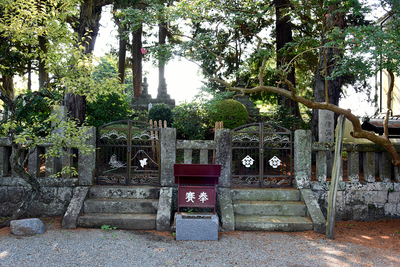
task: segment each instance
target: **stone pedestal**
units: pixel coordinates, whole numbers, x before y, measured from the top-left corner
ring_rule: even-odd
[[[181,213],[176,215],[176,240],[205,240],[218,241],[218,216],[215,214],[201,214],[197,213],[189,214],[185,213]]]

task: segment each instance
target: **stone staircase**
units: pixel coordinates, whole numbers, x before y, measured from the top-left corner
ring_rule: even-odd
[[[251,230],[274,231],[302,231],[313,230],[313,222],[307,216],[307,207],[304,203],[300,201],[300,191],[293,188],[257,188],[253,189],[230,189],[235,221],[235,230]]]
[[[78,219],[78,227],[99,228],[104,225],[109,225],[118,229],[145,230],[152,230],[156,229],[156,221],[159,202],[160,187],[142,186],[131,187],[127,186],[92,186],[88,192],[88,196],[83,205],[83,214]]]

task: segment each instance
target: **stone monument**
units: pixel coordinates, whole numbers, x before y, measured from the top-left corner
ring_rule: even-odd
[[[149,107],[155,104],[162,103],[164,103],[168,105],[173,109],[175,106],[175,100],[171,98],[169,94],[167,92],[167,86],[164,78],[162,83],[160,92],[158,93],[157,98],[153,99],[149,93],[148,95],[148,87],[147,78],[144,78],[144,80],[142,84],[142,91],[140,95],[136,98],[132,99],[131,107],[136,110],[148,110]]]
[[[329,110],[320,110],[322,109],[318,110],[318,141],[321,142],[334,142],[335,140],[334,123],[334,112]],[[327,167],[327,176],[331,176],[331,173],[333,165],[333,159],[331,151],[326,153]]]
[[[243,104],[246,108],[250,116],[251,115],[255,115],[259,114],[259,109],[255,107],[255,103],[251,100],[249,99],[249,95],[238,95],[234,97],[234,101],[235,100]]]

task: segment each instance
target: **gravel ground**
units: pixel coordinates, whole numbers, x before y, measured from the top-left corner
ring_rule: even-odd
[[[236,232],[220,233],[218,241],[177,241],[169,234],[161,234],[154,231],[143,231],[84,229],[69,230],[49,229],[44,235],[28,236],[15,236],[11,234],[0,235],[0,266],[147,266],[400,266],[400,253],[384,250],[367,248],[361,245],[337,243],[333,241],[325,239],[323,235],[316,239],[291,234],[263,232]]]

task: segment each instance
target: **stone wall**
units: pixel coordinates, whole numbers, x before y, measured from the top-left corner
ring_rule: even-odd
[[[343,181],[343,170],[341,175],[337,194],[336,215],[336,220],[355,220],[360,221],[375,220],[389,218],[400,218],[400,184],[398,176],[399,172],[395,167],[391,175],[390,158],[386,158],[386,162],[382,160],[384,153],[382,149],[373,144],[369,145],[358,146],[354,144],[344,144],[344,150],[349,152],[349,159],[352,153],[357,155],[356,167],[348,162],[348,181]],[[327,143],[311,144],[311,131],[299,130],[295,132],[295,145],[294,149],[295,157],[295,186],[300,189],[303,188],[310,188],[316,198],[325,217],[326,217],[328,204],[328,196],[330,188],[330,182],[326,180],[326,172],[327,164],[326,151],[332,151],[333,146],[332,143]],[[316,155],[316,173],[311,174],[312,150]],[[377,158],[372,162],[369,160],[358,161],[359,153],[364,153],[372,159]],[[358,173],[360,169],[369,175],[364,175],[364,180],[360,180],[361,175]],[[317,181],[311,179],[311,175],[315,175]],[[377,183],[375,176],[382,180]],[[372,172],[373,179],[370,178]],[[395,177],[392,179],[387,177]]]
[[[27,215],[31,217],[52,216],[63,216],[73,196],[75,188],[79,186],[90,186],[93,184],[95,164],[95,153],[88,155],[83,155],[78,150],[78,171],[79,173],[77,177],[72,177],[65,175],[59,178],[50,177],[56,172],[56,163],[60,161],[63,167],[67,164],[73,164],[72,160],[67,160],[52,158],[46,159],[44,163],[39,161],[40,153],[34,153],[29,157],[28,164],[28,169],[31,175],[39,181],[41,188],[28,211]],[[30,185],[26,183],[23,179],[17,176],[10,168],[8,158],[11,152],[11,144],[8,138],[0,138],[0,216],[10,216],[24,199],[31,189]],[[90,137],[86,142],[91,145],[95,146],[96,140],[95,128],[88,127],[86,133]],[[45,167],[45,177],[41,177],[39,173],[39,169]]]
[[[41,178],[40,183],[42,186],[32,205],[27,214],[31,217],[52,216],[63,216],[69,204],[73,194],[74,187],[77,183],[77,179],[74,181],[68,181],[71,183],[65,183],[64,178],[47,178],[53,181],[47,181]],[[15,211],[19,204],[25,197],[27,193],[31,190],[29,185],[23,180],[17,177],[0,177],[0,216],[10,216]]]
[[[375,182],[371,183],[363,182],[358,182],[354,183],[348,182],[339,182],[339,189],[337,193],[336,210],[336,218],[340,220],[351,220],[362,221],[375,220],[387,218],[400,218],[400,183],[391,183]],[[328,204],[328,197],[330,182],[320,183],[322,182],[311,182],[311,188],[318,202],[325,217],[326,217]]]

